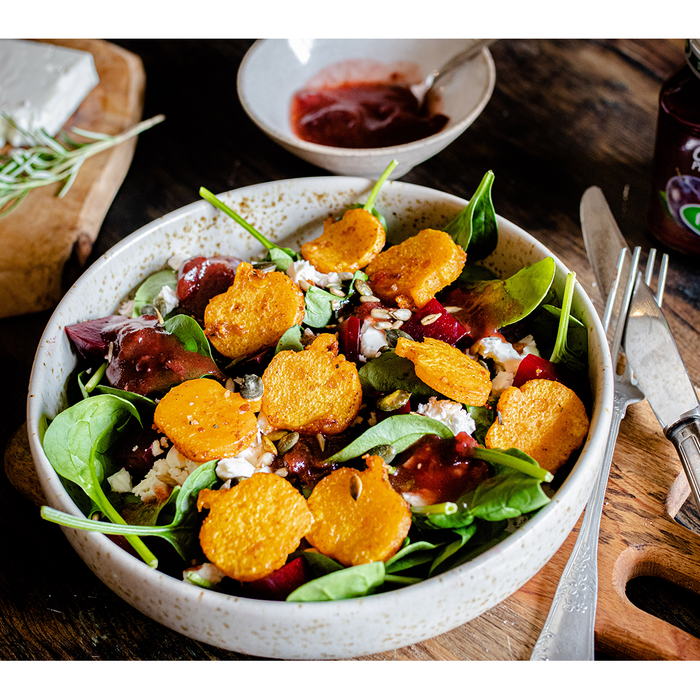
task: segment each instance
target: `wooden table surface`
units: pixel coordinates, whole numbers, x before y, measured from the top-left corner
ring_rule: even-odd
[[[574,270],[599,310],[602,306],[586,256],[579,221],[579,198],[589,185],[601,186],[630,246],[641,245],[645,250],[656,245],[645,224],[659,89],[664,79],[683,61],[682,40],[502,40],[491,48],[498,73],[494,95],[477,122],[444,151],[401,178],[469,199],[487,169],[495,172],[493,199],[498,213],[533,234]],[[235,95],[237,68],[252,40],[130,40],[114,42],[142,57],[147,78],[144,118],[163,113],[167,120],[140,138],[130,170],[109,211],[91,256],[91,262],[126,235],[152,220],[197,199],[200,185],[216,192],[267,181],[328,174],[274,145],[248,119]],[[35,506],[19,494],[0,472],[0,527],[4,533],[0,571],[0,660],[108,659],[249,659],[187,639],[155,623],[127,605],[91,574],[55,526],[41,521]],[[502,618],[517,607],[507,601],[480,618],[434,640],[371,657],[377,659],[527,659],[544,619],[533,620],[513,634]],[[0,445],[4,446],[23,422],[32,358],[50,312],[0,320],[0,364],[4,369],[4,396],[0,406]],[[672,252],[664,307],[694,384],[699,385],[700,265]],[[631,580],[626,594],[640,607],[700,638],[700,590],[686,590],[649,575]],[[613,462],[621,466],[634,458],[635,422],[641,409],[626,418]],[[624,648],[597,648],[597,658],[633,658]],[[687,503],[675,520],[694,528],[697,512]],[[562,569],[566,551],[556,561],[555,575]]]

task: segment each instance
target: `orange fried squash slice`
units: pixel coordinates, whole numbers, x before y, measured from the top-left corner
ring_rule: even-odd
[[[284,333],[293,326],[301,324],[305,311],[305,297],[299,286],[283,273],[276,271],[266,273],[255,269],[248,263],[241,263],[237,269],[233,284],[226,292],[212,298],[206,308],[204,316],[205,333],[215,348],[224,356],[234,360],[250,356],[276,344]]]
[[[545,379],[534,379],[523,384],[520,388],[510,387],[503,392],[498,403],[499,420],[489,428],[484,441],[488,448],[507,449],[513,447],[518,448],[536,460],[541,467],[553,473],[567,462],[573,452],[582,446],[589,430],[589,421],[583,403],[573,391],[559,382]]]
[[[308,434],[336,434],[345,430],[356,417],[362,401],[362,390],[358,372],[354,363],[347,361],[343,355],[338,355],[338,340],[334,334],[321,334],[304,350],[297,352],[292,350],[279,352],[272,360],[262,375],[264,390],[262,401],[262,410],[273,427]]]
[[[256,412],[260,410],[260,401],[244,400],[240,394],[229,391],[213,379],[202,378],[185,382],[171,389],[158,403],[154,415],[154,425],[166,435],[181,454],[193,461],[201,462],[235,456],[252,444],[258,432]]]
[[[413,307],[420,308],[433,298],[435,294],[458,278],[466,262],[466,252],[445,232],[431,229],[427,229],[397,245],[392,246],[378,255],[365,269],[372,291],[384,301],[393,302],[398,306],[408,308]]]
[[[324,222],[324,230],[320,237],[301,246],[301,255],[322,273],[339,272],[355,272],[367,266],[380,252],[385,244],[386,236],[385,231],[379,220],[369,212],[362,209],[351,209],[346,211],[341,220],[337,221],[329,219]]]
[[[411,523],[410,508],[402,496],[394,490],[388,480],[386,463],[378,456],[365,456],[367,469],[361,471],[350,468],[340,468],[325,477],[317,484],[308,500],[308,505],[315,521],[305,539],[322,553],[347,566],[387,560],[397,552],[408,533]]]
[[[214,490],[203,489],[198,495],[197,506],[200,512],[204,507],[210,511],[203,523],[199,534],[200,544],[207,558],[232,579],[244,582],[250,582],[264,577],[283,566],[291,553],[295,551],[312,525],[313,518],[304,498],[288,481],[278,475],[267,473],[256,473],[230,489]]]
[[[404,338],[399,338],[395,350],[396,354],[411,360],[414,364],[416,375],[431,388],[449,398],[470,406],[484,406],[488,400],[492,387],[489,371],[477,361],[456,348],[442,341],[427,337],[421,343]]]

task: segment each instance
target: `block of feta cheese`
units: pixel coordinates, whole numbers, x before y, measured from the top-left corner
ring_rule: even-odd
[[[30,132],[43,128],[53,137],[57,134],[99,81],[92,53],[50,44],[21,40],[5,39],[0,41],[0,115],[6,113],[22,128]],[[10,126],[6,120],[0,117],[0,148],[7,142],[16,147],[30,145],[22,134]]]

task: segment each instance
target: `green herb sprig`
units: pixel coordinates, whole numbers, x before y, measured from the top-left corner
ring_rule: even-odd
[[[6,154],[0,154],[0,218],[4,217],[14,210],[33,189],[56,183],[64,183],[57,196],[62,199],[70,189],[86,159],[115,146],[163,121],[166,117],[162,115],[143,121],[122,133],[114,136],[85,130],[75,127],[70,130],[75,134],[92,140],[88,142],[76,142],[64,131],[56,138],[51,137],[44,129],[31,133],[18,126],[11,117],[4,113],[0,117],[6,120],[14,129],[23,134],[32,145],[26,148],[13,148]]]

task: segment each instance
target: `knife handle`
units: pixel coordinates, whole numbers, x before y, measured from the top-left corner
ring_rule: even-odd
[[[679,456],[697,505],[700,509],[700,413],[696,409],[683,415],[680,420],[669,427],[665,432],[667,438],[674,444]]]

